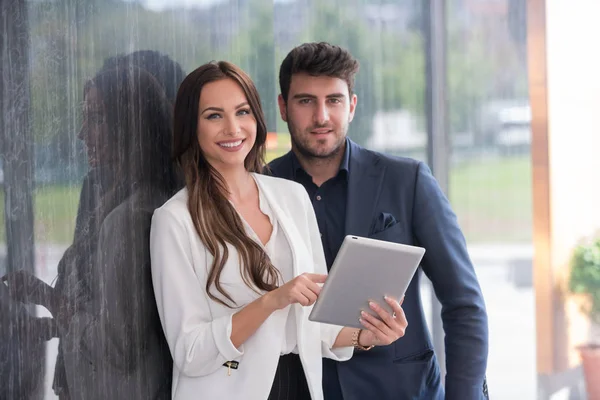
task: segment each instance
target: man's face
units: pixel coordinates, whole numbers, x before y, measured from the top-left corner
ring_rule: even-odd
[[[343,147],[349,124],[353,119],[357,101],[357,95],[350,96],[347,83],[343,80],[335,77],[323,76],[313,76],[303,73],[299,73],[292,76],[288,98],[284,99],[280,94],[278,100],[281,117],[288,124],[293,146],[300,153],[306,157],[315,158],[331,158],[336,156]]]

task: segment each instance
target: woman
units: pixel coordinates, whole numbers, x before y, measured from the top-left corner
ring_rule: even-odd
[[[264,167],[266,127],[257,90],[249,77],[237,67],[227,62],[205,64],[187,76],[180,87],[176,101],[174,119],[174,151],[186,181],[186,187],[154,213],[151,232],[152,277],[161,320],[174,362],[172,396],[176,399],[216,398],[271,399],[322,399],[321,378],[322,356],[344,361],[352,355],[353,347],[389,344],[403,335],[407,322],[398,303],[390,300],[397,314],[395,319],[383,310],[380,315],[389,323],[380,329],[366,322],[364,331],[308,322],[309,306],[313,304],[326,277],[326,267],[315,215],[305,190],[296,183],[258,174]]]

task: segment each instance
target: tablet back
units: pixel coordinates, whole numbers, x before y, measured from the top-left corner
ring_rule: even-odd
[[[344,241],[333,264],[326,281],[309,317],[311,321],[319,322],[342,326],[363,328],[359,321],[360,313],[363,310],[375,315],[368,305],[369,300],[373,300],[385,308],[391,313],[393,309],[382,299],[385,295],[398,299],[402,298],[416,271],[425,252],[424,248],[371,239],[350,235],[345,237]]]

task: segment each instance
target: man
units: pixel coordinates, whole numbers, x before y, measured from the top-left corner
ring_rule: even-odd
[[[449,203],[426,165],[413,159],[392,157],[362,148],[345,137],[357,105],[357,95],[353,93],[354,79],[359,67],[358,62],[344,49],[325,43],[308,43],[295,48],[288,54],[281,65],[279,78],[281,91],[278,100],[281,117],[288,125],[292,141],[292,151],[272,162],[270,166],[273,175],[297,181],[304,186],[311,197],[318,221],[328,266],[331,266],[345,236],[350,234],[394,242],[425,247],[427,251],[420,267],[432,282],[436,294],[442,304],[442,316],[445,333],[447,367],[446,384],[444,390],[421,302],[419,290],[420,274],[416,273],[406,293],[403,306],[409,324],[404,338],[389,346],[378,347],[365,351],[357,347],[353,359],[343,363],[324,360],[323,383],[326,400],[403,399],[443,399],[460,400],[481,399],[486,397],[485,376],[488,347],[488,328],[484,300],[466,248],[465,241]]]

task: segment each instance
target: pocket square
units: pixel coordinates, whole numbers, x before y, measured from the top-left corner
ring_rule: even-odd
[[[373,221],[371,232],[372,235],[383,231],[389,228],[397,223],[396,219],[392,214],[383,212]]]

